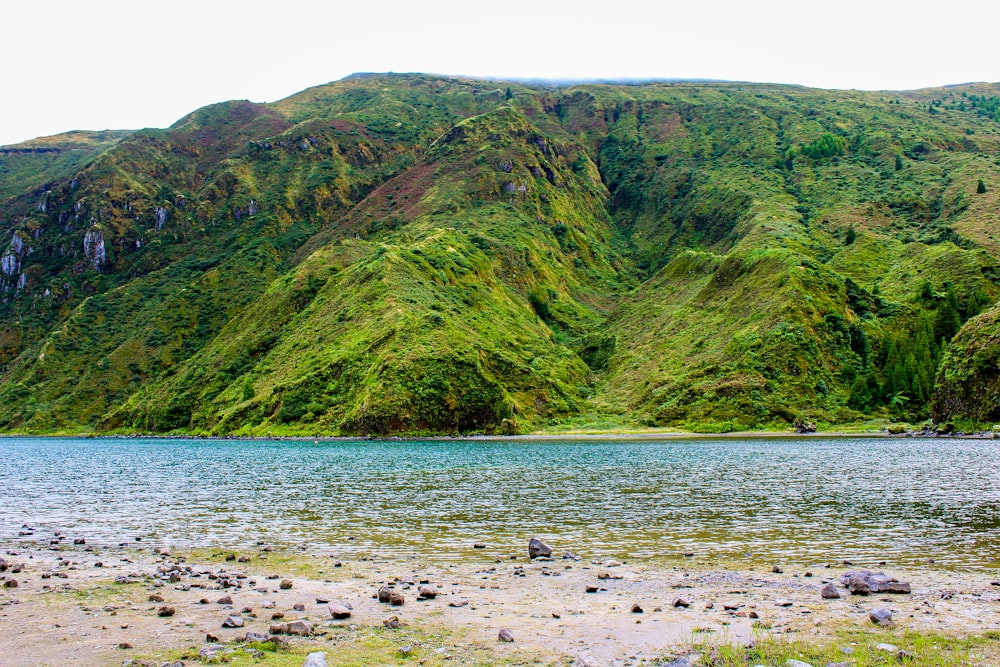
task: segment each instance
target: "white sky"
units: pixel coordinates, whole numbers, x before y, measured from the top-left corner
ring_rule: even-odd
[[[986,0],[951,0],[947,2],[772,0],[605,0],[601,3],[534,0],[412,0],[408,2],[304,0],[167,0],[3,0],[0,17],[0,145],[74,129],[165,127],[200,106],[229,99],[272,101],[358,71],[423,72],[503,78],[703,78],[789,83],[829,88],[906,89],[972,81],[1000,81],[1000,52],[996,35],[1000,4]]]

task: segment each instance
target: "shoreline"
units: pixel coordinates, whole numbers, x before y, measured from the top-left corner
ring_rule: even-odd
[[[1000,591],[990,573],[934,567],[904,568],[873,564],[731,563],[693,558],[618,561],[563,558],[529,560],[527,552],[501,553],[488,547],[472,551],[460,561],[370,556],[349,560],[299,550],[283,551],[262,545],[247,550],[207,549],[176,551],[151,547],[97,548],[84,545],[30,548],[5,542],[0,547],[10,568],[1,576],[18,580],[17,587],[5,589],[0,611],[0,653],[13,657],[12,667],[42,664],[116,665],[183,660],[187,665],[203,663],[197,656],[240,651],[247,632],[269,637],[276,626],[301,618],[314,629],[308,636],[278,635],[288,646],[254,664],[300,666],[307,652],[324,651],[334,665],[343,650],[380,664],[397,661],[404,647],[417,645],[426,664],[645,665],[690,653],[694,644],[706,641],[741,646],[765,637],[823,643],[840,641],[842,631],[877,633],[867,614],[879,606],[893,610],[896,633],[916,632],[955,636],[1000,631]],[[837,577],[861,568],[885,571],[913,585],[911,594],[851,596]],[[374,599],[383,585],[401,593],[406,601],[398,607]],[[329,604],[350,606],[350,619],[334,620]],[[826,582],[835,586],[841,597],[826,600],[818,593]],[[515,642],[498,642],[499,630],[508,628]],[[416,596],[429,587],[435,595],[421,601]],[[240,627],[222,627],[229,617]],[[394,616],[402,627],[390,628]]]

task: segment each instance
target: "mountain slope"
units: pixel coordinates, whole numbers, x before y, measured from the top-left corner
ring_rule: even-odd
[[[998,89],[988,84],[904,93],[865,93],[750,84],[667,84],[548,87],[419,75],[357,75],[266,105],[236,101],[199,109],[166,130],[144,130],[120,137],[74,169],[26,168],[23,183],[49,179],[43,192],[33,185],[7,201],[0,212],[8,240],[0,242],[0,427],[15,431],[187,431],[209,433],[439,433],[523,430],[575,417],[713,430],[780,426],[798,421],[841,423],[876,418],[917,420],[929,416],[940,358],[963,323],[1000,297],[996,219],[1000,189]]]

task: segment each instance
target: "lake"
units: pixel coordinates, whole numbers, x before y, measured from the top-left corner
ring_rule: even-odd
[[[409,554],[462,557],[475,541],[486,543],[492,552],[522,552],[530,536],[542,537],[560,554],[568,549],[582,556],[649,557],[694,552],[697,556],[816,563],[851,561],[911,566],[933,557],[938,564],[989,569],[1000,552],[1000,443],[983,439],[771,438],[542,440],[310,441],[150,439],[0,438],[0,542],[45,541],[56,530],[101,546],[141,540],[148,545],[244,547],[261,542],[283,546],[307,545],[334,555]],[[16,536],[25,522],[38,530],[33,537]]]

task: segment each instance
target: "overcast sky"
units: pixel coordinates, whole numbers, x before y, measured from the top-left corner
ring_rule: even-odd
[[[199,106],[229,99],[269,101],[361,71],[423,72],[503,78],[702,78],[789,83],[828,88],[907,89],[973,81],[1000,81],[1000,52],[995,34],[1000,6],[978,0],[951,0],[943,3],[866,1],[754,0],[609,0],[599,3],[534,0],[464,1],[438,0],[325,2],[321,0],[172,0],[163,3],[150,0],[8,0],[0,9],[0,145],[74,129],[165,127]]]

